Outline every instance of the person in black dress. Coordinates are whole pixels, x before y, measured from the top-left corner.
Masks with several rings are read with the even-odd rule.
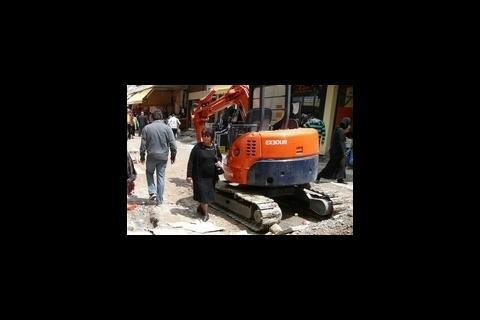
[[[318,173],[317,178],[315,182],[319,182],[320,178],[331,179],[337,179],[337,182],[341,183],[345,183],[344,179],[346,178],[346,139],[345,134],[350,130],[351,126],[351,118],[346,117],[339,123],[339,127],[335,128],[331,145],[329,152],[330,157],[328,162],[326,166],[322,171]]]
[[[209,219],[208,210],[208,204],[213,202],[215,198],[215,184],[218,180],[218,176],[216,172],[216,167],[222,167],[222,156],[218,147],[213,143],[214,135],[213,129],[208,128],[202,129],[202,142],[196,144],[190,154],[187,171],[187,182],[191,183],[193,182],[194,199],[200,203],[197,209],[197,213],[201,215],[203,221],[207,221]]]

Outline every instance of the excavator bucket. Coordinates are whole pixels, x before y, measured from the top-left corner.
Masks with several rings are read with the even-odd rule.
[[[332,214],[333,210],[333,204],[329,197],[323,194],[307,189],[303,188],[299,188],[296,194],[296,198],[305,203],[306,207],[308,208],[320,216],[328,216]]]

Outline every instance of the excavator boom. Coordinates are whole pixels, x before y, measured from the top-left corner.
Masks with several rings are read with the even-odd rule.
[[[209,93],[209,94],[200,100],[197,106],[192,113],[192,117],[195,129],[197,143],[202,141],[201,133],[205,126],[205,124],[211,116],[219,112],[233,104],[237,104],[240,108],[240,112],[244,120],[249,108],[249,89],[248,85],[233,85],[227,92],[226,94],[217,100],[212,100],[216,92],[213,88]]]

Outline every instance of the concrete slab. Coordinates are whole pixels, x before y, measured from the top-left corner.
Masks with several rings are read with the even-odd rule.
[[[174,223],[169,223],[170,226],[174,228],[181,228],[195,232],[200,233],[205,233],[224,230],[224,228],[216,226],[209,222],[178,222]]]

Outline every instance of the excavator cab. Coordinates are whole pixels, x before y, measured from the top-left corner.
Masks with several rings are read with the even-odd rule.
[[[256,109],[250,109],[248,112],[246,117],[246,121],[245,121],[247,125],[256,125],[256,131],[265,131],[270,130],[272,117],[272,109],[258,108]],[[262,118],[262,112],[264,113]]]
[[[270,123],[272,116],[272,112],[269,108],[265,110],[264,118],[262,119],[260,109],[252,109],[247,112],[245,122],[240,121],[236,123],[232,123],[227,126],[226,130],[220,131],[217,132],[216,141],[223,142],[223,145],[220,143],[226,150],[230,149],[233,142],[239,137],[246,133],[252,132],[265,131],[269,130],[271,127]],[[228,138],[226,139],[222,138],[225,136]]]

